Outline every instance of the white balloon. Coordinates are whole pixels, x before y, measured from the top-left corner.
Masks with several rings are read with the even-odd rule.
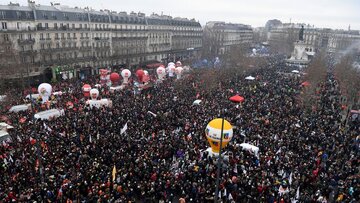
[[[43,83],[39,85],[38,88],[39,95],[40,95],[42,99],[42,103],[43,103],[47,102],[49,98],[52,93],[52,86],[50,84],[46,83]]]
[[[90,92],[90,96],[92,100],[96,100],[98,98],[99,94],[99,90],[97,89],[91,89]]]
[[[127,83],[129,78],[131,75],[131,74],[130,70],[126,69],[124,69],[123,71],[122,69],[121,76],[122,76],[124,81],[122,82]]]
[[[164,67],[158,67],[156,71],[159,79],[162,80],[166,74],[166,71]]]
[[[146,70],[144,70],[144,75],[149,75],[148,71]]]
[[[180,79],[181,77],[181,75],[183,70],[184,69],[180,66],[175,69],[176,76],[177,74],[177,79]]]

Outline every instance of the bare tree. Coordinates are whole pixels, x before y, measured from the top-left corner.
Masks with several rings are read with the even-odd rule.
[[[360,84],[360,74],[359,70],[354,67],[353,64],[355,60],[354,57],[349,54],[342,58],[340,62],[336,65],[334,70],[336,78],[338,79],[340,85],[340,89],[342,93],[347,99],[347,103],[350,107],[356,104],[359,104]]]
[[[20,55],[18,50],[16,50],[14,45],[11,39],[11,36],[6,33],[2,33],[0,36],[0,87],[4,89],[5,88],[10,86],[5,85],[10,82],[13,86],[20,86],[24,87],[25,84],[23,79],[29,75],[29,68],[32,66],[28,63],[26,63]]]
[[[304,86],[304,90],[301,98],[303,103],[305,107],[306,108],[310,109],[315,102],[318,95],[317,95],[319,91],[319,87],[322,82],[325,81],[327,73],[327,67],[325,55],[323,52],[319,52],[309,65],[306,70],[306,75],[304,79],[311,84],[308,86]]]

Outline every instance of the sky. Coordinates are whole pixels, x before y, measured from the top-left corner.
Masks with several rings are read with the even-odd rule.
[[[320,28],[347,29],[350,24],[352,30],[360,30],[360,0],[56,0],[35,0],[36,4],[50,5],[50,1],[73,7],[84,7],[88,6],[96,10],[107,9],[115,11],[138,12],[142,12],[148,15],[155,13],[169,15],[176,17],[181,17],[194,18],[203,25],[210,21],[221,21],[246,24],[256,27],[264,26],[267,20],[274,19],[278,19],[285,23],[293,22],[296,23],[305,23]],[[27,0],[11,0],[13,2],[23,5],[27,5]],[[0,4],[8,4],[10,0],[0,0]]]

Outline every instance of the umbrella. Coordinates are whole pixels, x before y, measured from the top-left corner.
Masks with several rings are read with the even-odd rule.
[[[199,104],[203,101],[201,100],[195,100],[193,103],[193,105],[201,105]]]
[[[308,81],[304,81],[306,82],[301,83],[301,86],[306,86],[304,87],[309,86],[310,86],[310,83]]]
[[[244,97],[237,95],[233,96],[229,98],[230,101],[239,103],[244,102]]]
[[[244,79],[248,80],[254,80],[255,78],[251,76],[249,76]]]

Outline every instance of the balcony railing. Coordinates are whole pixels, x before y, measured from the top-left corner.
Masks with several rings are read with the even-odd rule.
[[[32,39],[28,39],[22,40],[23,39],[18,39],[18,44],[34,44],[35,43],[35,39],[33,37]]]

